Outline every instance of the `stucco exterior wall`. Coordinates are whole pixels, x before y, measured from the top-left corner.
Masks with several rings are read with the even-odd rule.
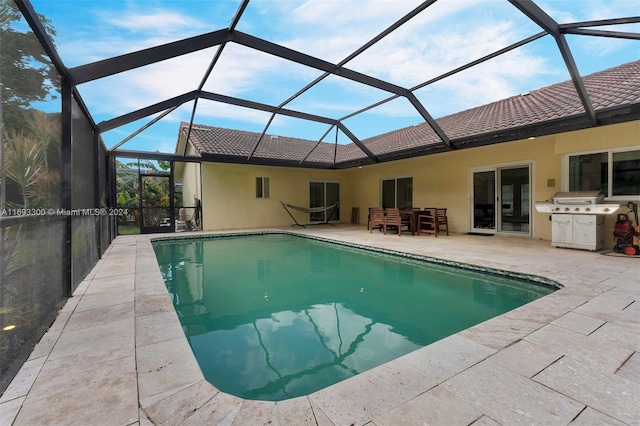
[[[640,122],[632,122],[482,147],[449,152],[344,170],[321,170],[212,163],[202,163],[204,230],[211,230],[279,226],[286,226],[293,223],[278,201],[305,207],[309,205],[309,180],[340,182],[341,188],[341,222],[348,223],[351,218],[352,207],[359,207],[359,223],[366,224],[368,207],[379,206],[381,178],[413,177],[413,205],[419,207],[448,207],[450,231],[467,233],[471,227],[469,211],[471,202],[471,169],[490,166],[531,165],[532,175],[531,190],[532,237],[551,240],[551,224],[548,214],[536,213],[533,202],[547,200],[557,192],[563,190],[563,155],[569,153],[628,147],[640,147]],[[270,177],[270,199],[257,199],[255,192],[255,180],[257,176]],[[611,235],[616,214],[605,217],[605,235]],[[293,213],[300,223],[308,223],[307,214]],[[611,248],[614,240],[605,237],[606,243]]]
[[[344,180],[344,171],[334,170],[323,170],[213,163],[202,163],[203,192],[203,220],[204,230],[217,230],[282,226],[291,225],[293,221],[282,207],[279,201],[298,206],[309,207],[309,181],[339,182],[341,187],[341,222],[348,222],[350,218],[351,204],[349,200],[351,196],[350,184]],[[270,181],[270,198],[256,198],[256,177],[268,177]],[[292,212],[300,224],[308,223],[308,215],[297,212]]]
[[[183,183],[183,200],[185,206],[195,206],[195,202],[194,197],[202,200],[200,165],[199,163],[186,162],[181,164],[180,176],[176,178]],[[193,147],[189,146],[187,151],[187,155],[195,155],[195,151]],[[192,211],[190,210],[187,214],[191,215]]]

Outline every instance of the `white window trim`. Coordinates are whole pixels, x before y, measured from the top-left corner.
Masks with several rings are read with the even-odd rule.
[[[404,179],[411,178],[413,183],[414,175],[404,175],[402,176],[398,176],[384,177],[380,178],[379,187],[379,207],[382,207],[383,193],[383,185],[384,181],[393,180],[395,181],[395,194],[396,196],[394,202],[396,209],[397,207],[397,199],[398,179]],[[414,194],[412,192],[412,200]]]
[[[267,176],[256,176],[256,185],[258,179],[261,179],[262,189],[262,196],[258,196],[257,192],[256,194],[256,199],[270,199],[270,194],[271,190],[270,189],[270,185],[271,179]],[[268,181],[267,190],[268,191],[265,191],[265,181],[266,180]],[[265,192],[268,194],[268,196],[265,196]]]
[[[569,157],[573,156],[603,153],[607,153],[608,169],[607,183],[608,181],[607,195],[612,193],[613,189],[613,157],[614,153],[636,151],[640,151],[640,145],[636,146],[626,147],[611,149],[601,149],[568,153],[563,154],[562,159],[562,165],[561,169],[562,175],[562,181],[561,185],[562,191],[569,191]],[[635,201],[640,200],[640,194],[636,195],[614,196],[605,196],[605,200],[614,201]]]

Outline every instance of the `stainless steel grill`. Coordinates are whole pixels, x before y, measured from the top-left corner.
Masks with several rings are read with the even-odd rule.
[[[605,203],[601,203],[604,197],[599,191],[577,191],[575,192],[559,192],[554,195],[550,201],[540,202],[536,202],[536,211],[543,213],[576,214],[591,214],[602,215],[611,214],[620,208],[620,204]]]
[[[600,250],[604,244],[604,236],[603,229],[604,219],[599,219],[598,216],[612,214],[619,209],[620,205],[611,203],[601,203],[604,197],[599,191],[580,191],[578,192],[559,192],[554,195],[551,200],[543,202],[536,202],[536,211],[543,213],[551,213],[552,229],[552,246],[590,250]]]

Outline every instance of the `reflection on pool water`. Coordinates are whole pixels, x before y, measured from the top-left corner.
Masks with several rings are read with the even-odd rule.
[[[251,236],[170,240],[153,243],[157,258],[183,328],[206,379],[222,391],[244,398],[277,401],[308,394],[382,364],[478,323],[513,309],[552,292],[552,288],[516,280],[333,244],[287,234],[261,234]]]

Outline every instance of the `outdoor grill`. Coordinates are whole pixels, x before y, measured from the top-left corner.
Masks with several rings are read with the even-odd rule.
[[[604,196],[598,191],[579,191],[575,192],[558,192],[548,201],[536,203],[536,211],[543,213],[551,213],[552,229],[552,246],[590,250],[600,250],[604,244],[604,235],[603,230],[604,218],[598,218],[604,215],[612,214],[619,209],[620,204],[602,203]]]

